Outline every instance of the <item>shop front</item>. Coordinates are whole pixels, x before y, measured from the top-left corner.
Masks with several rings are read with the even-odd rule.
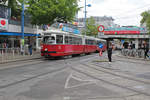
[[[21,44],[20,45],[21,41],[21,38],[22,34],[20,33],[6,32],[0,32],[0,48],[20,48]],[[26,33],[24,35],[25,45],[28,44],[32,44],[33,46],[33,48],[36,44],[36,34]]]

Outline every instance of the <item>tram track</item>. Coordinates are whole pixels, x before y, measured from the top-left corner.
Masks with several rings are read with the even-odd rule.
[[[103,68],[103,70],[102,70],[98,68],[92,67],[88,64],[83,64],[83,63],[81,64],[89,68],[102,72],[115,76],[122,78],[123,78],[133,81],[140,82],[146,84],[150,84],[150,81],[145,81],[138,79],[134,77],[134,78],[126,76],[120,75],[121,74],[123,74],[125,73],[118,72],[121,73],[119,74],[115,74],[115,72],[114,72],[109,68],[104,68],[103,66],[99,66],[95,64],[91,64],[98,67]],[[108,70],[110,71],[105,71]],[[105,70],[104,70],[104,69],[105,69]]]
[[[52,62],[50,66],[49,64],[49,67],[53,65],[54,63],[56,67],[57,66],[60,66],[61,65],[61,68],[59,68],[45,72],[41,73],[37,75],[32,76],[28,78],[22,79],[21,80],[6,84],[7,85],[2,85],[1,84],[0,89],[2,89],[12,86],[25,82],[30,80],[35,79],[39,77],[54,73],[64,70],[68,68],[67,64],[69,64],[66,62],[71,61],[76,61],[74,62],[81,60],[79,59],[75,57],[76,58],[71,59],[67,59],[55,60],[49,60],[45,62],[46,61],[42,62],[36,63],[36,65],[45,63],[49,63]],[[34,64],[32,64],[27,64],[24,66],[20,66],[14,68],[31,67],[29,66]],[[11,68],[5,68],[7,69],[2,69],[5,70],[11,70]],[[92,56],[94,55],[90,56],[90,57],[94,57]],[[63,63],[65,65],[62,66]],[[2,71],[1,69],[0,71]]]
[[[94,70],[100,72],[102,72],[106,74],[112,75],[116,77],[118,77],[124,80],[124,79],[129,80],[129,81],[138,83],[142,84],[149,85],[150,83],[149,81],[141,80],[137,78],[128,76],[121,75],[119,74],[123,74],[125,73],[115,74],[111,69],[105,68],[102,66],[93,65],[92,63],[92,65],[88,64],[87,63],[88,61],[89,63],[90,59],[86,61],[86,63],[86,64],[81,62],[76,62],[79,64],[85,67],[92,69],[94,72]],[[103,79],[99,77],[97,77],[89,73],[84,69],[84,70],[79,69],[75,67],[72,66],[76,65],[75,61],[74,63],[70,63],[68,62],[69,65],[68,66],[72,68],[72,70],[76,71],[87,76],[92,78],[103,82],[114,86],[119,87],[124,89],[129,90],[138,94],[142,94],[146,96],[150,96],[150,94],[145,92],[146,91],[141,91],[134,88],[122,85],[112,82],[108,80]],[[101,67],[104,69],[101,69],[93,67],[94,66],[102,68]],[[110,71],[106,71],[106,69],[108,70]]]
[[[0,86],[0,89],[2,89],[15,85],[22,83],[26,81],[28,81],[36,78],[50,74],[58,72],[63,70],[67,68],[65,65],[64,67],[55,69],[56,70],[53,70],[39,74],[28,78],[24,79],[14,82],[10,83],[6,85]]]
[[[140,91],[129,87],[117,84],[109,81],[95,76],[87,73],[86,71],[82,71],[76,68],[72,67],[71,67],[74,71],[78,71],[77,72],[85,75],[94,79],[101,81],[110,85],[111,85],[124,89],[129,90],[136,93],[145,95],[146,96],[150,96],[150,94],[149,94],[145,92]],[[85,66],[85,65],[84,64],[84,66]],[[133,81],[133,80],[132,79],[132,81]]]

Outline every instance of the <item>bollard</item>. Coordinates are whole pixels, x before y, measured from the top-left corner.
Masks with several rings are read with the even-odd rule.
[[[11,59],[14,59],[14,54],[15,52],[13,48],[13,58]]]
[[[3,62],[3,48],[2,50],[2,64]]]

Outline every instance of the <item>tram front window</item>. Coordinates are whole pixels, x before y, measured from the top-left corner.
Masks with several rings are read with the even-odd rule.
[[[53,36],[46,36],[48,37],[44,37],[43,42],[46,44],[55,44],[55,37]]]

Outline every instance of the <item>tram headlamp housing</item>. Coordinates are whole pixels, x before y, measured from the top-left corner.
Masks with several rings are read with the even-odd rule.
[[[47,47],[46,49],[45,47],[45,51],[48,51]]]

